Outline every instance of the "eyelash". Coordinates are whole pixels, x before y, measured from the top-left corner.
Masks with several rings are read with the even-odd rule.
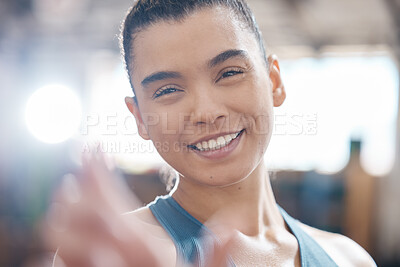
[[[172,86],[166,86],[168,87],[163,87],[159,89],[154,93],[153,98],[154,99],[162,96],[166,94],[168,94],[179,91],[183,91]]]
[[[239,74],[243,74],[245,72],[241,69],[239,68],[234,68],[230,69],[222,73],[222,75],[215,81],[217,82],[221,80],[222,79],[228,78]]]
[[[168,94],[175,92],[181,91],[183,91],[172,86],[167,86],[169,87],[164,87],[159,89],[154,93],[153,98],[154,99],[162,96]],[[244,72],[242,69],[238,68],[232,68],[222,73],[222,75],[215,81],[217,82],[221,80],[222,79],[228,78],[239,74],[243,74]]]

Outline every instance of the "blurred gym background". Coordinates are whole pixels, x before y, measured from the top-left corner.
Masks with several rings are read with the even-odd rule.
[[[273,184],[278,201],[290,214],[308,224],[349,236],[365,248],[374,258],[379,266],[400,266],[400,143],[399,93],[400,31],[400,0],[348,0],[344,1],[312,0],[249,0],[264,36],[268,52],[277,53],[281,63],[281,70],[287,91],[287,100],[283,106],[275,110],[275,127],[273,137],[265,159],[273,171]],[[151,143],[143,141],[139,138],[135,124],[124,104],[124,96],[132,95],[119,53],[118,38],[120,23],[132,0],[0,0],[0,255],[0,266],[46,266],[50,255],[44,250],[38,229],[54,190],[64,175],[79,168],[79,154],[93,146],[115,157],[119,171],[143,203],[148,203],[157,195],[166,194],[165,187],[161,180],[164,165]]]

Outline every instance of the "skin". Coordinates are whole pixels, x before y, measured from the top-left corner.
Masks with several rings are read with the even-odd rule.
[[[275,56],[270,56],[266,66],[254,36],[225,8],[214,8],[197,11],[181,22],[158,22],[137,34],[134,44],[134,61],[132,81],[135,87],[138,104],[131,98],[126,98],[126,104],[136,119],[140,135],[145,139],[152,140],[165,160],[180,173],[180,181],[171,196],[191,214],[215,233],[224,245],[214,251],[214,255],[206,265],[212,267],[221,267],[227,252],[239,266],[300,266],[299,248],[296,239],[290,232],[278,210],[270,184],[267,169],[262,159],[271,138],[273,108],[281,105],[285,98],[285,91],[280,76],[279,64]],[[175,266],[177,261],[175,245],[147,207],[120,216],[127,210],[132,210],[132,203],[141,204],[130,197],[123,195],[124,189],[108,168],[109,164],[100,153],[84,156],[82,172],[71,178],[55,192],[53,205],[45,219],[42,236],[47,245],[56,252],[53,266]],[[304,230],[318,242],[339,266],[374,266],[372,259],[360,246],[344,236],[321,231],[302,224]],[[205,138],[228,133],[234,133],[243,130],[230,152],[218,157],[205,157],[187,146]],[[152,75],[161,71],[163,75]]]
[[[58,267],[99,267],[103,266],[130,267],[156,267],[175,266],[176,259],[175,248],[162,228],[151,221],[146,220],[141,211],[137,211],[132,215],[125,212],[143,205],[128,190],[112,170],[113,163],[100,152],[83,153],[81,172],[65,177],[61,186],[54,194],[53,201],[43,222],[41,232],[42,239],[54,253],[51,266]],[[227,244],[215,248],[213,256],[207,259],[207,267],[222,267],[228,250]]]
[[[167,144],[166,149],[158,149],[162,157],[181,174],[181,183],[174,196],[178,198],[187,190],[194,190],[198,193],[202,193],[206,190],[220,189],[237,191],[239,182],[247,180],[260,180],[256,178],[247,179],[260,171],[263,166],[260,162],[271,138],[273,106],[279,106],[285,98],[284,90],[280,79],[278,62],[274,57],[270,57],[271,63],[267,68],[260,56],[258,46],[252,34],[242,31],[236,20],[224,20],[223,16],[231,15],[226,9],[217,9],[210,12],[199,12],[193,15],[183,23],[159,23],[138,34],[134,44],[135,57],[132,82],[135,88],[138,101],[138,107],[131,98],[126,99],[128,107],[137,120],[140,135],[145,139],[151,139],[156,145],[160,143]],[[233,133],[245,129],[238,148],[228,157],[217,160],[209,160],[198,156],[193,150],[187,149],[187,145],[205,137],[220,133]],[[233,57],[212,68],[208,67],[208,62],[223,52],[230,50],[244,50],[247,58]],[[141,83],[147,76],[160,71],[178,72],[181,77],[156,81],[144,87]],[[172,85],[177,91],[153,99],[154,92]],[[244,72],[230,77],[221,77],[231,70]],[[199,25],[195,28],[195,23],[206,23],[204,27]]]
[[[229,252],[237,266],[264,266],[267,261],[273,266],[300,266],[299,249],[296,240],[287,227],[277,208],[266,168],[262,159],[270,141],[273,123],[273,108],[281,105],[285,98],[285,91],[281,79],[278,61],[275,56],[270,56],[268,67],[264,62],[254,35],[243,27],[226,8],[214,8],[197,11],[181,22],[158,22],[137,34],[134,44],[134,66],[130,66],[133,73],[132,79],[138,103],[128,96],[125,103],[136,119],[140,135],[147,140],[152,140],[155,144],[164,143],[168,149],[158,149],[160,154],[180,175],[180,181],[172,196],[187,211],[223,238],[224,234],[220,226],[231,229],[230,234],[231,245]],[[305,231],[315,239],[340,266],[375,266],[369,255],[354,242],[343,236],[321,231],[302,224]],[[210,135],[235,132],[245,129],[238,145],[227,157],[216,159],[204,158],[186,146]],[[159,245],[172,251],[175,245],[147,208],[143,208],[128,215],[143,222],[145,226],[161,240]],[[229,50],[241,50],[246,55],[232,57],[211,67],[209,62],[219,54]],[[161,71],[174,72],[176,77],[152,81],[144,86],[142,82],[148,76]],[[174,254],[163,263],[174,266],[177,258]],[[157,97],[162,90],[167,90]]]

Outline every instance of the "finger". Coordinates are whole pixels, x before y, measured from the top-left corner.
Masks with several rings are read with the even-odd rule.
[[[51,200],[51,202],[72,203],[77,203],[81,200],[82,194],[82,185],[78,178],[75,174],[69,173],[61,177],[61,181],[58,187],[54,189],[52,193]]]
[[[93,196],[103,198],[104,204],[115,210],[115,212],[120,213],[130,211],[142,206],[139,200],[135,197],[122,178],[114,172],[109,169],[107,161],[104,154],[98,152],[90,157],[86,157],[83,163],[82,175],[84,183],[85,191],[91,192]]]
[[[92,262],[96,255],[102,255],[98,251],[104,250],[103,247],[107,247],[110,251],[109,255],[103,254],[109,263],[112,259],[117,262],[128,261],[130,266],[161,266],[162,254],[157,248],[152,246],[152,239],[145,230],[144,232],[140,224],[132,220],[126,221],[122,215],[113,216],[94,214],[93,210],[88,210],[77,216],[77,208],[74,208],[75,213],[74,218],[70,223],[66,231],[46,231],[47,243],[51,243],[51,247],[61,246],[59,253],[67,266],[80,266],[84,263]],[[113,267],[119,265],[109,265]]]
[[[69,232],[68,235],[61,233],[51,233],[51,240],[57,240],[56,244],[58,245],[53,261],[55,266],[90,266],[89,249],[93,241],[81,235],[74,232]]]
[[[215,246],[213,254],[211,258],[207,264],[207,266],[212,267],[224,267],[229,266],[229,257],[230,259],[229,252],[231,248],[232,244],[232,243],[231,239],[227,240],[223,241],[225,242],[219,242],[219,244]]]
[[[225,223],[227,218],[233,218],[230,213],[223,212],[219,211],[209,218],[204,224],[204,232],[209,232],[210,230],[217,239],[214,244],[210,259],[208,259],[207,266],[213,267],[222,266],[230,266],[231,257],[228,255],[231,250],[237,233],[233,225],[228,225]]]
[[[165,258],[162,250],[155,246],[157,240],[143,227],[143,223],[141,221],[133,219],[125,219],[128,217],[120,215],[122,220],[121,224],[113,225],[118,227],[117,231],[112,231],[113,237],[115,242],[113,243],[122,254],[126,256],[126,258],[130,264],[130,266],[163,266],[161,261]]]
[[[53,207],[49,209],[48,228],[45,235],[48,242],[52,248],[61,245],[60,254],[67,266],[85,266],[103,254],[97,251],[105,251],[104,246],[112,253],[106,257],[116,262],[121,258],[120,262],[129,262],[129,266],[161,266],[162,254],[153,247],[146,232],[141,229],[140,224],[125,221],[120,214],[121,206],[127,206],[128,199],[120,196],[121,189],[117,187],[115,177],[107,168],[105,163],[101,158],[92,157],[83,164],[83,170],[80,175],[67,177],[67,181],[62,183],[61,188],[56,191],[54,199]]]
[[[130,265],[118,251],[114,247],[109,244],[96,241],[89,244],[84,248],[80,250],[75,249],[75,251],[72,251],[64,246],[60,247],[55,255],[54,262],[62,266],[71,267],[80,267],[78,266],[87,267],[106,267],[110,266],[121,267],[126,267],[131,266],[135,267],[137,265]]]
[[[149,241],[147,237],[138,232],[133,232],[128,229],[123,229],[125,233],[130,237],[123,240],[118,239],[112,234],[108,230],[104,229],[93,234],[87,232],[69,231],[67,232],[53,233],[52,238],[59,241],[60,246],[58,256],[62,259],[66,266],[131,266],[135,267],[148,266],[162,266],[154,255],[156,252],[150,249],[149,242],[144,242],[143,240]]]

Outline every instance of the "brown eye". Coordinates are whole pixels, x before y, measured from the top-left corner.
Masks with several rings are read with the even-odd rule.
[[[225,72],[221,77],[222,78],[224,78],[232,76],[243,73],[244,72],[238,71],[227,71],[229,72]]]
[[[222,73],[222,74],[218,79],[216,82],[220,81],[222,79],[228,78],[239,74],[243,74],[244,72],[243,70],[239,69],[232,69],[228,70]]]
[[[165,95],[180,91],[183,91],[174,87],[164,87],[162,88],[161,88],[154,93],[153,98],[154,99],[162,96]]]

